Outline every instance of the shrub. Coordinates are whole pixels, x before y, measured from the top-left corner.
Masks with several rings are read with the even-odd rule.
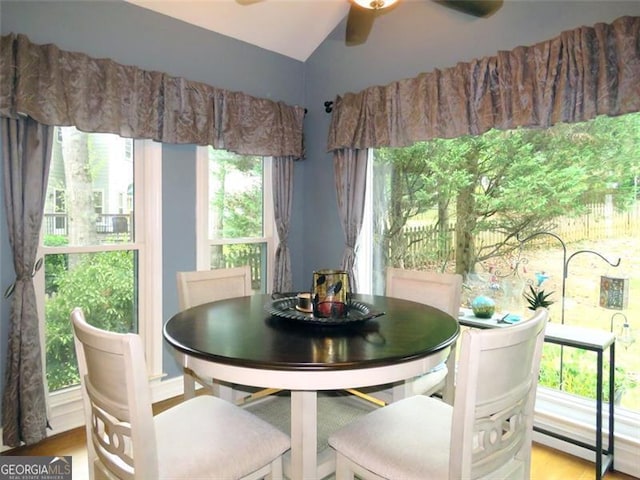
[[[52,254],[46,256],[45,269],[45,294],[50,295],[57,292],[61,278],[65,275],[68,269],[67,254]],[[44,241],[44,245],[54,247],[65,246],[68,244],[68,240],[66,236],[56,235],[45,235]]]
[[[54,391],[78,383],[79,379],[69,315],[72,309],[76,307],[82,308],[89,323],[100,328],[123,333],[137,330],[134,279],[134,254],[129,250],[77,255],[73,267],[56,276],[57,289],[48,296],[45,307],[46,313],[46,334],[47,378],[50,390]],[[66,262],[68,257],[64,255]]]
[[[539,384],[550,388],[559,389],[568,393],[594,399],[596,398],[596,380],[597,376],[595,360],[595,354],[589,355],[585,350],[572,350],[566,349],[563,355],[562,388],[560,384],[560,372],[559,368],[560,362],[559,356],[560,348],[554,345],[553,349],[546,346],[541,364],[539,380]],[[615,366],[615,395],[621,395],[626,391],[637,387],[637,382],[633,376],[629,374],[623,366]],[[603,398],[605,402],[609,401],[608,383],[609,373],[609,366],[605,364],[603,374],[604,393]]]

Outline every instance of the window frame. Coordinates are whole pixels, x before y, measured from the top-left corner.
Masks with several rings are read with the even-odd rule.
[[[273,204],[273,184],[272,179],[273,157],[263,156],[263,237],[258,237],[223,239],[209,239],[208,234],[209,208],[209,147],[198,146],[196,155],[196,270],[210,270],[210,247],[214,245],[223,245],[257,243],[266,243],[267,253],[266,282],[265,286],[267,293],[273,290],[273,264],[278,241],[277,231],[275,223]]]
[[[162,354],[162,322],[157,320],[162,318],[162,295],[153,294],[162,290],[162,144],[148,140],[133,140],[136,161],[134,165],[135,203],[137,207],[133,227],[136,234],[134,242],[127,243],[89,246],[53,247],[42,246],[43,225],[37,258],[44,258],[44,255],[60,253],[90,253],[99,251],[138,250],[138,332],[143,340],[149,377],[151,381],[159,380],[163,375]],[[48,417],[57,432],[68,430],[84,423],[80,386],[76,385],[53,392],[48,392]],[[33,277],[39,318],[42,364],[46,369],[45,326],[45,283],[44,268],[40,268]]]

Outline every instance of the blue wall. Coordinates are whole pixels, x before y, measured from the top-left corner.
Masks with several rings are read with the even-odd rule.
[[[163,145],[162,154],[162,184],[163,198],[172,200],[163,202],[162,208],[163,292],[163,310],[165,319],[177,312],[178,298],[176,286],[176,272],[193,270],[196,264],[196,226],[195,215],[196,187],[194,181],[196,173],[196,164],[195,159],[196,147],[191,145]],[[163,343],[163,361],[164,371],[170,376],[180,373],[168,345]]]
[[[475,58],[494,55],[498,50],[509,50],[519,45],[530,45],[556,36],[562,31],[599,22],[609,22],[622,15],[640,15],[640,2],[590,1],[506,1],[504,7],[489,19],[476,19],[428,1],[404,2],[391,12],[377,18],[367,44],[348,48],[344,44],[345,21],[341,22],[305,64],[125,3],[113,1],[19,2],[2,0],[0,33],[25,33],[34,43],[54,43],[63,50],[80,51],[94,57],[108,57],[120,63],[161,71],[227,89],[308,107],[305,125],[306,159],[296,164],[290,245],[294,260],[294,289],[307,288],[313,269],[338,266],[345,242],[337,214],[331,155],[325,151],[330,114],[325,113],[323,102],[349,91],[357,91],[375,84],[383,84]],[[177,311],[175,270],[195,268],[195,147],[166,145],[163,149],[163,215],[164,319]],[[0,214],[0,289],[4,290],[14,278],[6,231],[6,221],[3,207]],[[4,367],[8,302],[3,299],[0,307],[2,332],[0,340],[0,358]],[[165,353],[165,364],[170,373],[175,373],[174,364]]]

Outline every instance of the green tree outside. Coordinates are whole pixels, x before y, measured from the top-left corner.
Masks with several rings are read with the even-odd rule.
[[[480,136],[423,142],[407,148],[384,148],[375,151],[374,219],[375,231],[382,246],[379,266],[393,265],[402,267],[408,247],[403,229],[410,219],[426,212],[438,212],[433,224],[440,229],[450,217],[456,221],[455,272],[463,274],[473,272],[477,263],[494,257],[506,255],[517,246],[516,236],[523,238],[534,231],[550,230],[558,216],[582,215],[589,201],[600,200],[612,194],[616,207],[624,209],[636,199],[638,187],[640,148],[640,113],[620,117],[599,117],[593,121],[576,124],[560,124],[548,129],[492,130]],[[506,241],[489,245],[477,243],[478,234],[484,231],[504,232]]]

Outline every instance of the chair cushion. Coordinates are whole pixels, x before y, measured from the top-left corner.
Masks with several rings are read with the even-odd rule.
[[[362,417],[330,436],[328,444],[352,461],[385,478],[396,478],[421,480],[430,479],[448,479],[451,423],[453,410],[451,406],[439,400],[417,394],[377,410]]]
[[[237,479],[257,470],[271,462],[290,448],[290,440],[288,436],[252,414],[232,404],[215,397],[203,395],[180,404],[154,417],[156,430],[160,479]]]

